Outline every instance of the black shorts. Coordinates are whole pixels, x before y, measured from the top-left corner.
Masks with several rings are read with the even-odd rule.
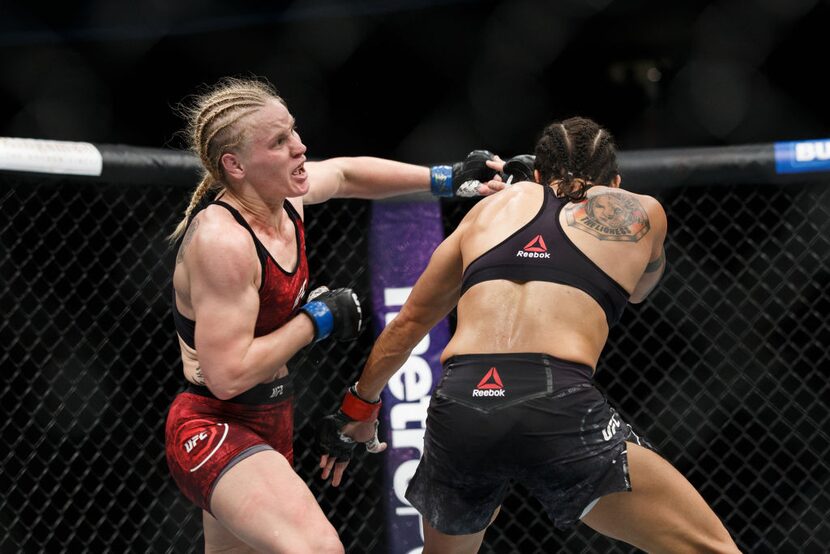
[[[423,456],[405,496],[434,528],[445,534],[460,535],[479,532],[486,527],[495,509],[502,503],[510,480],[521,483],[540,501],[557,528],[573,526],[594,500],[611,493],[630,490],[625,441],[641,442],[593,384],[591,367],[540,354],[487,354],[454,356],[444,363],[444,375],[433,394],[428,412]]]

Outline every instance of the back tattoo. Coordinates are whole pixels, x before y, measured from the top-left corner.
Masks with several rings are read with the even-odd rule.
[[[606,192],[593,195],[578,203],[571,204],[565,208],[566,218],[568,225],[592,235],[600,240],[634,242],[638,241],[649,232],[650,226],[647,213],[635,196],[619,192]]]

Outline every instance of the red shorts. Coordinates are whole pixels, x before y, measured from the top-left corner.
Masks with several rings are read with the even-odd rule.
[[[225,401],[215,398],[206,387],[191,385],[174,399],[168,413],[165,430],[167,463],[173,478],[184,495],[196,505],[210,512],[210,498],[218,478],[239,461],[259,451],[273,449],[285,456],[289,463],[293,465],[293,393],[290,376],[271,383],[259,385],[241,395]]]

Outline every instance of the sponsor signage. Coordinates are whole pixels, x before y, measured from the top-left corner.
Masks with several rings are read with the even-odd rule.
[[[444,319],[416,346],[408,360],[392,378],[382,394],[381,435],[390,444],[385,455],[385,487],[388,546],[386,551],[390,554],[414,554],[422,551],[423,535],[419,514],[403,496],[423,452],[423,441],[427,411],[431,393],[441,374],[439,356],[449,340],[449,323]],[[373,317],[377,335],[397,315],[416,281],[426,267],[432,253],[444,238],[439,201],[420,202],[374,202],[372,209],[369,246]]]
[[[774,154],[777,174],[784,174],[810,172],[823,172],[830,171],[830,139],[813,140],[784,142],[774,143]]]

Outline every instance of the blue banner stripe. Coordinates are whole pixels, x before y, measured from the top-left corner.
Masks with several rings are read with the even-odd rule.
[[[776,173],[781,174],[786,174],[812,172],[830,172],[830,139],[781,142],[774,143],[774,154],[776,165]]]

